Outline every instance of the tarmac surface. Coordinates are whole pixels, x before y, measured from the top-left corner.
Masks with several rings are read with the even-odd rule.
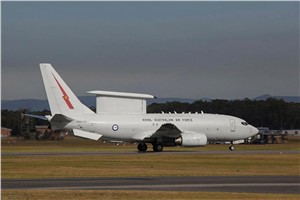
[[[106,178],[101,177],[99,178],[71,178],[49,179],[2,179],[2,189],[20,190],[149,190],[172,191],[187,191],[220,192],[239,192],[256,193],[289,194],[300,194],[300,176],[201,176],[199,177],[126,177],[122,178],[118,177]]]
[[[1,156],[77,156],[104,155],[136,155],[138,154],[143,155],[141,154],[149,155],[154,154],[152,155],[163,154],[249,154],[247,155],[256,154],[300,154],[300,151],[296,150],[243,150],[241,151],[237,150],[233,151],[225,150],[215,150],[193,151],[166,151],[168,150],[161,152],[155,152],[151,151],[143,152],[132,151],[122,152],[117,151],[115,152],[66,152],[38,152],[6,153],[1,153]]]

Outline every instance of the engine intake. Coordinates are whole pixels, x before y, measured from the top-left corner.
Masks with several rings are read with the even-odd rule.
[[[175,140],[175,143],[180,146],[192,147],[201,146],[205,146],[207,143],[207,138],[205,134],[199,133],[183,133],[180,137]]]

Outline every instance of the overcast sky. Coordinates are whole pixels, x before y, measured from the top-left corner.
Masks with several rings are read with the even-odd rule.
[[[2,100],[31,98],[47,99],[39,69],[39,63],[51,63],[58,72],[78,96],[85,95],[86,91],[98,89],[128,92],[148,93],[159,97],[212,98],[232,99],[236,98],[255,97],[263,94],[280,95],[299,95],[299,2],[2,2],[2,64],[1,68]]]

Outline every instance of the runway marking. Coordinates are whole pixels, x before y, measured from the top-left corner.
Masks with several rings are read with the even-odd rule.
[[[208,176],[204,177],[131,177],[117,178],[119,177],[111,178],[107,177],[89,178],[71,178],[49,179],[2,179],[2,189],[19,190],[148,190],[171,191],[177,190],[180,191],[197,191],[226,192],[237,192],[260,193],[294,194],[300,194],[300,181],[299,176],[222,176]]]
[[[281,154],[279,155],[286,154],[300,154],[300,150],[249,150],[231,151],[223,150],[225,151],[219,150],[215,150],[209,151],[205,150],[203,151],[174,151],[152,152],[146,152],[140,153],[135,151],[105,152],[31,152],[11,153],[9,152],[5,153],[1,152],[1,156],[80,156],[101,155],[109,155],[107,156],[116,155],[151,155],[170,154],[233,154],[237,155],[242,154],[244,155],[249,154],[249,155],[254,154]]]
[[[25,188],[25,190],[76,190],[80,189],[82,190],[95,189],[99,190],[120,189],[157,189],[157,188],[161,189],[165,189],[188,188],[195,188],[226,187],[287,187],[296,186],[300,187],[300,183],[238,183],[234,184],[230,183],[231,184],[173,184],[159,185],[161,184],[155,185],[130,185],[108,186],[77,186],[55,187],[43,187]],[[21,189],[23,188],[19,188],[17,189]]]

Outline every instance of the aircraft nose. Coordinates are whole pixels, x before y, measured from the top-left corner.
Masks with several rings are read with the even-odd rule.
[[[251,125],[250,130],[251,135],[256,135],[259,131],[257,128]]]

